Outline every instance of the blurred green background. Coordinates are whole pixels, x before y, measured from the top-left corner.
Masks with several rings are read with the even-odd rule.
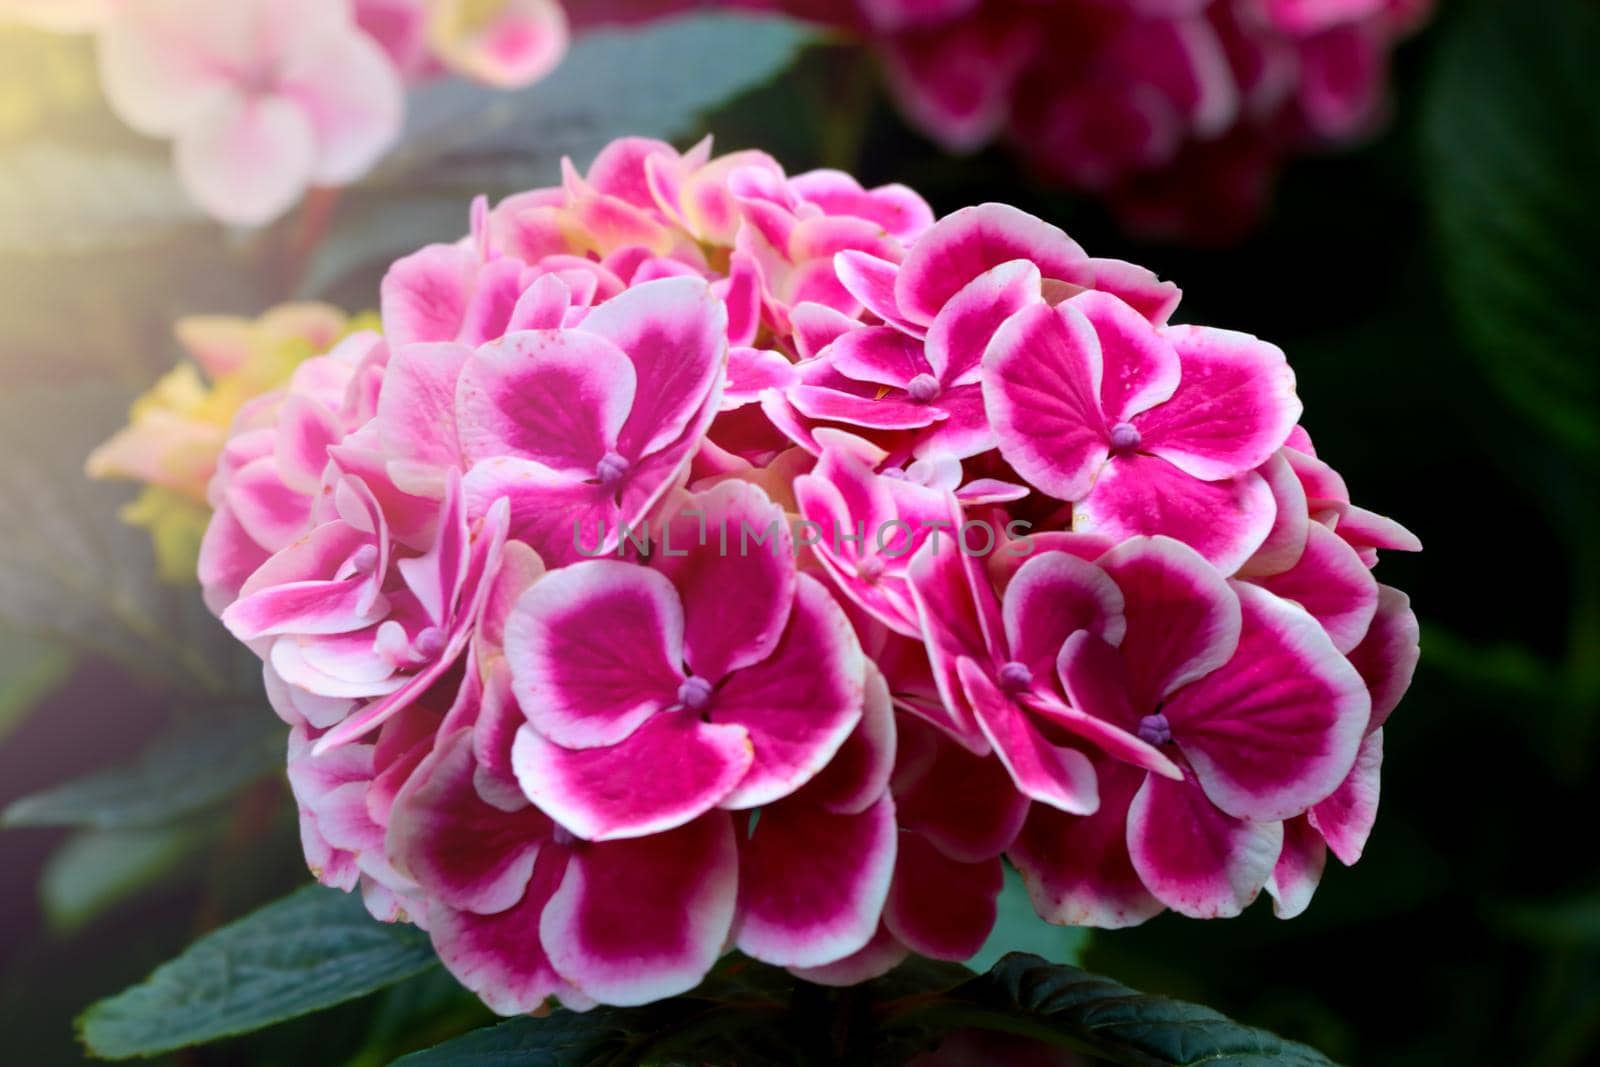
[[[723,149],[762,146],[794,171],[825,164],[918,188],[941,213],[981,200],[1008,200],[1062,225],[1092,253],[1143,262],[1185,288],[1179,319],[1253,331],[1289,352],[1319,450],[1345,474],[1358,503],[1401,520],[1425,541],[1421,557],[1386,556],[1379,577],[1409,592],[1423,622],[1423,666],[1387,732],[1381,818],[1361,865],[1330,868],[1308,913],[1292,922],[1275,921],[1264,898],[1242,920],[1206,924],[1165,915],[1141,928],[1074,939],[1042,928],[1031,948],[1055,959],[1081,949],[1087,966],[1138,988],[1181,995],[1318,1047],[1345,1064],[1579,1064],[1600,1060],[1600,775],[1595,774],[1600,707],[1600,449],[1600,109],[1600,8],[1586,0],[1447,0],[1436,22],[1397,55],[1390,124],[1370,144],[1290,166],[1260,232],[1236,247],[1188,249],[1132,242],[1097,205],[1032,185],[1003,151],[951,160],[907,130],[875,88],[869,59],[846,48],[814,46],[777,79],[702,116]],[[18,32],[0,37],[0,490],[0,804],[129,760],[153,742],[166,743],[65,826],[0,833],[0,1027],[9,1064],[78,1063],[69,1020],[88,1003],[136,981],[199,933],[305,881],[272,718],[249,700],[252,672],[185,591],[156,587],[145,539],[110,518],[130,490],[84,483],[83,455],[121,422],[126,402],[177,358],[169,327],[180,313],[254,313],[287,296],[318,295],[355,310],[372,306],[384,256],[464,230],[466,196],[551,182],[561,138],[518,149],[514,125],[465,164],[445,154],[405,184],[379,176],[346,195],[316,259],[306,260],[305,215],[255,236],[225,235],[184,208],[160,153],[123,131],[100,106],[83,44]],[[485,1020],[482,1010],[434,974],[312,1020],[171,1057],[178,1064],[371,1063]],[[184,731],[234,708],[204,789],[185,779],[196,752]],[[570,146],[577,154],[633,117],[604,114]],[[125,800],[154,787],[168,802],[143,813]]]

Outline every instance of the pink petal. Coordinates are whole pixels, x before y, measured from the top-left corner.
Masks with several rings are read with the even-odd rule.
[[[999,326],[1013,314],[1042,300],[1039,268],[1035,263],[1019,260],[1004,263],[976,277],[950,299],[939,312],[928,332],[926,358],[938,380],[947,386],[977,382],[984,352]]]
[[[378,432],[386,450],[423,468],[452,467],[460,463],[460,450],[457,438],[455,407],[458,379],[472,352],[465,346],[452,343],[413,344],[394,351],[385,370],[377,411]],[[442,479],[433,483],[442,489]]]
[[[631,410],[617,440],[620,453],[631,458],[657,451],[678,438],[695,418],[719,382],[727,348],[727,312],[702,280],[683,276],[639,284],[596,308],[583,322],[581,331],[608,339],[631,359],[638,384]]]
[[[939,420],[942,413],[932,406],[917,404],[895,395],[888,395],[880,398],[853,395],[849,393],[802,383],[791,388],[785,395],[799,412],[812,419],[831,421],[864,428],[882,430],[915,429],[931,425]]]
[[[567,849],[548,847],[541,849],[525,894],[515,906],[487,916],[452,909],[435,899],[428,908],[428,925],[434,946],[447,970],[498,1014],[513,1015],[540,1010],[550,996],[561,992],[567,985],[553,967],[540,939],[541,920],[552,896],[563,883],[569,864]]]
[[[803,302],[791,309],[790,314],[797,350],[802,360],[811,360],[845,333],[863,328],[856,320],[823,304],[811,302]]]
[[[887,682],[876,666],[869,659],[867,666],[863,718],[827,766],[797,795],[797,799],[839,814],[858,814],[871,806],[888,787],[896,753],[896,719]]]
[[[524,895],[541,846],[549,841],[552,828],[549,818],[531,808],[509,814],[484,803],[473,786],[474,763],[471,731],[462,731],[440,743],[440,747],[419,766],[399,792],[391,809],[386,847],[397,868],[448,907],[487,914],[503,911],[515,905]]]
[[[477,253],[458,245],[429,245],[398,260],[390,267],[381,284],[381,308],[385,334],[394,350],[398,352],[411,343],[427,341],[456,341],[467,313],[467,306],[479,267]]]
[[[834,255],[833,267],[840,285],[871,314],[898,330],[920,335],[921,330],[903,319],[896,304],[895,283],[899,270],[899,265],[858,250],[845,250]]]
[[[1058,228],[1009,206],[992,203],[960,210],[934,224],[908,252],[895,283],[897,306],[912,321],[931,324],[948,301],[974,279],[1002,263],[1025,258],[1037,265],[1043,277],[1088,286],[1094,274],[1081,247]]]
[[[818,967],[789,969],[791,973],[805,981],[821,985],[839,987],[852,986],[884,975],[906,959],[909,950],[891,935],[885,926],[881,925],[873,937],[864,948],[844,959]]]
[[[1128,812],[1127,841],[1132,864],[1147,889],[1165,905],[1191,918],[1228,918],[1238,915],[1256,897],[1271,875],[1283,842],[1283,823],[1239,821],[1216,809],[1194,781],[1175,782],[1149,774],[1133,798]]]
[[[1092,324],[1068,302],[1055,309],[1043,304],[1027,308],[1006,322],[995,335],[983,360],[985,402],[1004,458],[1034,486],[1059,499],[1076,501],[1087,495],[1110,452],[1109,431],[1099,406],[1102,378],[1102,352]]]
[[[312,179],[321,184],[343,185],[362,177],[401,134],[405,92],[394,66],[378,44],[362,33],[345,32],[327,35],[283,72],[280,91],[294,101],[309,119],[316,138],[316,161]]]
[[[851,624],[825,587],[809,575],[801,575],[787,627],[771,657],[729,676],[716,691],[708,708],[712,722],[742,725],[754,746],[754,766],[737,788],[721,802],[730,809],[756,807],[788,795],[806,783],[825,767],[863,717],[865,661]]]
[[[959,961],[968,959],[981,949],[993,927],[997,914],[997,900],[1003,885],[1003,867],[998,858],[967,864],[947,857],[917,833],[901,833],[893,880],[883,920],[895,938],[917,953],[930,958]]]
[[[947,738],[943,732],[903,716],[901,722],[901,766],[896,770],[895,787],[898,820],[903,828],[920,833],[951,859],[973,863],[998,857],[1011,843],[1027,816],[1030,801],[1018,792],[1003,765],[997,759],[976,756]],[[926,750],[925,764],[906,767],[908,757],[916,750]]]
[[[1372,702],[1372,717],[1369,730],[1376,730],[1384,724],[1410,686],[1420,655],[1420,629],[1408,597],[1397,589],[1380,584],[1377,610],[1372,624],[1362,642],[1349,653],[1349,658],[1368,687]]]
[[[835,369],[850,379],[904,389],[913,378],[930,372],[930,366],[924,355],[921,341],[889,327],[870,327],[845,333],[829,347],[823,357]]]
[[[1071,307],[1082,314],[1094,328],[1100,346],[1102,367],[1100,406],[1107,424],[1120,423],[1169,400],[1180,385],[1180,365],[1178,353],[1167,339],[1133,308],[1113,296],[1091,290],[1073,298]]]
[[[536,462],[515,458],[497,458],[478,463],[467,472],[462,484],[469,515],[480,516],[502,500],[508,502],[511,534],[534,549],[541,558],[553,567],[613,552],[623,539],[622,517],[611,493],[597,484],[577,480],[558,474]]]
[[[1250,576],[1279,574],[1294,566],[1304,551],[1309,521],[1308,503],[1303,485],[1281,450],[1256,470],[1266,481],[1274,497],[1275,507],[1274,522],[1263,544],[1241,569],[1241,575]]]
[[[797,583],[793,546],[785,513],[762,490],[749,483],[730,481],[687,499],[683,510],[663,520],[659,554],[652,559],[656,568],[674,583],[684,609],[684,656],[692,673],[713,682],[765,660],[778,646],[790,614]],[[751,544],[752,539],[778,531],[766,544]]]
[[[1001,608],[1005,632],[1012,659],[1027,666],[1038,680],[1049,678],[1065,640],[1077,631],[1087,631],[1113,644],[1121,642],[1125,628],[1123,595],[1111,577],[1100,567],[1064,552],[1045,552],[1026,561],[1016,573],[1007,588]]]
[[[544,274],[539,277],[518,296],[506,325],[506,333],[528,330],[552,330],[560,328],[564,324],[567,313],[573,305],[573,292],[559,274]]]
[[[1181,292],[1175,284],[1161,281],[1154,273],[1143,267],[1122,260],[1093,258],[1089,261],[1095,271],[1092,289],[1113,295],[1132,307],[1157,327],[1165,325],[1181,299]]]
[[[653,570],[618,561],[599,560],[580,562],[548,574],[523,595],[507,621],[505,651],[513,673],[513,692],[535,728],[554,744],[581,747],[613,745],[625,738],[659,711],[673,704],[681,681],[684,622],[680,598],[669,579]]]
[[[1074,509],[1072,528],[1120,540],[1139,535],[1165,535],[1191,546],[1219,570],[1229,575],[1234,572],[1258,550],[1272,529],[1276,504],[1264,478],[1252,471],[1221,481],[1209,482],[1196,479],[1161,458],[1137,454],[1115,456],[1103,469],[1091,492]]]
[[[300,197],[312,178],[316,149],[313,129],[304,113],[286,98],[273,95],[250,98],[231,90],[208,98],[199,114],[181,131],[174,147],[177,172],[189,194],[209,213],[224,222],[247,226],[261,225],[281,215]]]
[[[511,761],[518,780],[528,798],[570,832],[586,840],[603,841],[646,836],[682,826],[715,807],[747,775],[752,763],[752,744],[745,730],[737,725],[709,725],[687,713],[674,711],[655,715],[615,745],[581,749],[567,749],[544,738],[530,725],[518,730]]]
[[[1290,570],[1268,577],[1255,579],[1256,583],[1283,599],[1294,601],[1316,618],[1341,653],[1348,653],[1360,643],[1373,621],[1379,602],[1378,585],[1354,549],[1324,525],[1309,524],[1305,548],[1298,562]]]
[[[942,549],[930,538],[913,558],[908,574],[913,601],[926,644],[932,673],[948,713],[951,732],[971,751],[985,755],[989,746],[973,718],[967,698],[957,674],[960,657],[991,659],[1003,639],[1001,611],[978,561],[956,550],[946,540]]]
[[[285,485],[278,471],[275,458],[270,456],[250,462],[236,472],[224,487],[224,498],[235,520],[255,542],[270,551],[282,549],[298,539],[310,526],[311,499]]]
[[[1145,887],[1129,858],[1127,827],[1129,805],[1146,776],[1140,770],[1107,759],[1097,763],[1101,795],[1101,808],[1089,816],[1072,816],[1041,805],[1034,808],[1008,855],[1021,873],[1036,912],[1049,922],[1112,929],[1138,925],[1162,911],[1164,907]]]
[[[795,366],[781,352],[745,347],[730,348],[727,387],[724,392],[722,406],[725,411],[756,402],[765,390],[785,391],[797,383]]]
[[[1085,755],[1076,749],[1056,746],[1047,741],[1019,707],[997,687],[974,661],[963,658],[957,662],[959,678],[976,714],[977,721],[1021,793],[1034,800],[1076,814],[1092,813],[1100,801],[1093,766]]]
[[[1311,808],[1307,818],[1342,863],[1352,865],[1359,860],[1375,823],[1378,809],[1383,748],[1382,729],[1369,734],[1363,741],[1352,770],[1343,783],[1328,797]]]
[[[1181,357],[1182,378],[1172,398],[1137,417],[1134,422],[1143,438],[1143,448],[1197,478],[1212,480],[1227,478],[1261,465],[1282,445],[1301,414],[1302,406],[1295,393],[1295,378],[1281,349],[1246,334],[1195,326],[1177,326],[1162,331]]]
[[[1130,687],[1131,705],[1140,714],[1148,713],[1172,692],[1228,663],[1238,647],[1242,616],[1237,592],[1190,547],[1166,537],[1131,539],[1103,556],[1098,563],[1119,585],[1125,600],[1126,633],[1119,647]]]
[[[1285,821],[1282,849],[1265,888],[1272,897],[1275,915],[1281,919],[1295,918],[1306,910],[1319,883],[1326,863],[1327,845],[1304,817]]]
[[[716,812],[679,829],[635,840],[614,842],[578,848],[540,923],[540,937],[557,971],[588,996],[605,1003],[626,1006],[648,1003],[687,991],[700,982],[727,945],[737,900],[738,856],[730,817]]]
[[[835,962],[862,949],[876,932],[895,866],[897,834],[893,802],[886,794],[860,814],[840,815],[796,800],[764,807],[749,839],[741,845],[738,948],[752,957],[775,965],[813,967]]]
[[[595,478],[601,459],[618,448],[618,434],[636,398],[633,364],[619,348],[596,336],[577,331],[532,331],[512,335],[479,348],[462,370],[457,392],[457,413],[462,451],[471,460],[508,456],[530,459],[571,478]]]
[[[1171,695],[1162,707],[1175,741],[1193,766],[1196,777],[1213,803],[1235,817],[1269,821],[1297,815],[1328,796],[1349,773],[1370,717],[1370,699],[1360,675],[1336,650],[1317,622],[1302,609],[1246,583],[1234,583],[1244,612],[1238,649],[1229,663]]]

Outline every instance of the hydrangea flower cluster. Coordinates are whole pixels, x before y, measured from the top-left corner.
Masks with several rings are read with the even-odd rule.
[[[1275,172],[1295,153],[1354,140],[1371,130],[1381,115],[1391,50],[1431,12],[1428,0],[975,0],[732,0],[736,5],[839,24],[873,41],[905,117],[950,151],[969,151],[1005,138],[1045,179],[1107,198],[1129,223],[1147,232],[1199,238],[1227,238],[1249,227],[1264,206]]]
[[[363,176],[401,133],[405,85],[449,72],[503,89],[530,85],[549,73],[565,54],[569,27],[560,0],[109,0],[0,0],[0,16],[53,30],[96,33],[101,80],[111,108],[136,132],[172,141],[178,176],[199,207],[224,222],[256,226],[280,216],[312,186],[344,185]]]
[[[425,926],[449,969],[498,1012],[647,1002],[692,988],[729,947],[821,983],[850,983],[881,973],[908,953],[967,959],[991,931],[1006,858],[1021,871],[1038,912],[1052,922],[1120,927],[1169,909],[1195,917],[1235,916],[1265,888],[1283,916],[1306,907],[1328,852],[1354,863],[1375,819],[1383,724],[1411,680],[1418,630],[1405,596],[1372,578],[1378,552],[1421,547],[1401,526],[1361,508],[1310,442],[1284,353],[1252,335],[1170,322],[1180,292],[1134,264],[1091,257],[1057,227],[997,203],[936,218],[907,187],[864,188],[840,171],[788,175],[767,155],[627,139],[552,187],[474,206],[469,235],[395,262],[382,287],[382,332],[355,333],[239,416],[215,477],[199,575],[224,624],[262,657],[271,703],[292,728],[288,759],[308,863],[325,884],[361,891],[376,916]]]

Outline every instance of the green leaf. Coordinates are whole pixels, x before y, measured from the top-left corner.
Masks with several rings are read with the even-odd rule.
[[[1175,1067],[1204,1063],[1248,1067],[1328,1067],[1330,1061],[1315,1050],[1231,1020],[1209,1008],[1169,998],[1136,992],[1114,981],[1068,966],[1050,964],[1036,956],[1014,953],[1001,960],[993,970],[940,998],[917,998],[911,1006],[890,1016],[884,1025],[885,1058],[927,1045],[955,1029],[974,1028],[1020,1035],[1134,1067]]]
[[[69,652],[53,643],[32,638],[0,628],[0,741],[24,720],[36,704],[52,692],[69,674],[73,659]]]
[[[150,1055],[255,1030],[357,998],[414,975],[436,963],[426,935],[411,926],[379,923],[368,915],[358,896],[310,885],[199,940],[140,984],[92,1006],[79,1021],[81,1036],[95,1056],[116,1059]]]
[[[1600,217],[1593,209],[1594,174],[1600,173],[1600,94],[1595,91],[1594,57],[1600,53],[1600,6],[1580,0],[1520,0],[1466,4],[1439,44],[1425,100],[1425,141],[1429,199],[1443,278],[1470,347],[1500,392],[1537,430],[1594,460],[1600,458],[1600,342],[1593,328],[1593,300],[1600,283]]]
[[[210,836],[213,827],[188,823],[157,828],[114,831],[91,831],[74,835],[52,855],[41,875],[39,891],[47,919],[58,932],[72,933],[116,904],[160,882],[200,848]]]
[[[246,785],[280,768],[283,760],[284,730],[280,721],[262,708],[221,710],[215,718],[189,723],[151,745],[133,764],[93,774],[17,800],[3,813],[6,826],[70,826],[111,829],[163,826],[213,806]]]
[[[1032,905],[1020,875],[1008,864],[1005,874],[1005,882],[998,902],[996,922],[985,944],[966,964],[976,972],[987,972],[1006,954],[1017,951],[1036,953],[1053,962],[1075,964],[1079,962],[1091,936],[1089,928],[1057,925],[1042,920]]]
[[[585,1067],[626,1047],[643,1024],[662,1015],[661,1009],[622,1009],[600,1007],[581,1014],[558,1008],[545,1018],[522,1017],[480,1030],[397,1060],[392,1067]]]

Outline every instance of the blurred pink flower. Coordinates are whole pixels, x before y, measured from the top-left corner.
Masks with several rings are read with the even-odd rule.
[[[197,203],[220,220],[241,225],[264,224],[287,210],[310,185],[341,185],[361,176],[399,135],[404,95],[393,65],[379,47],[356,27],[345,0],[231,0],[227,3],[197,3],[190,0],[127,0],[119,5],[100,35],[101,72],[108,99],[121,118],[143,134],[172,139],[179,176]]]

